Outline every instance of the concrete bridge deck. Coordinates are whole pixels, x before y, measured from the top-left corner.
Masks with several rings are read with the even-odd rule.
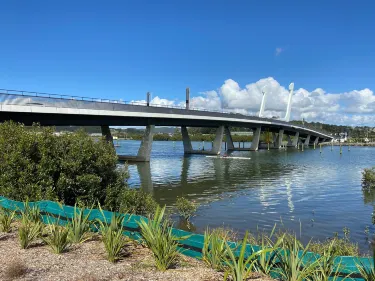
[[[192,150],[190,140],[185,127],[216,127],[217,131],[213,149],[204,153],[211,154],[219,153],[224,133],[227,135],[228,149],[235,149],[232,144],[229,127],[242,127],[251,128],[254,132],[252,150],[258,150],[260,133],[265,131],[273,133],[272,146],[277,148],[281,146],[281,142],[284,134],[288,136],[289,146],[295,146],[303,139],[305,145],[331,140],[332,136],[323,132],[299,126],[277,119],[263,118],[227,112],[217,112],[194,109],[167,107],[108,100],[95,99],[80,97],[64,96],[22,91],[0,90],[0,122],[11,120],[29,125],[39,123],[43,126],[66,126],[70,125],[83,126],[102,126],[103,133],[109,141],[113,139],[110,134],[109,126],[147,126],[146,132],[138,156],[130,160],[149,161],[149,155],[151,150],[153,130],[154,126],[181,126],[183,136],[185,153],[189,154],[202,152]]]

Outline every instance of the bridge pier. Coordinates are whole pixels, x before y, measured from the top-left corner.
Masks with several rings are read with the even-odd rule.
[[[153,136],[155,126],[153,125],[147,125],[145,131],[144,135],[143,135],[140,147],[136,156],[119,155],[119,160],[123,161],[138,162],[149,162],[150,160],[151,152],[152,148]]]
[[[181,129],[182,136],[183,140],[184,150],[184,154],[200,154],[215,155],[220,154],[221,150],[223,137],[224,133],[224,126],[219,126],[217,129],[215,138],[213,142],[213,145],[211,150],[194,150],[192,147],[191,142],[186,126],[182,126]]]
[[[111,134],[110,129],[108,125],[102,125],[101,128],[102,136],[104,136],[107,142],[110,142],[113,146],[113,138]]]
[[[316,146],[319,142],[319,137],[317,136],[314,141],[314,143]]]
[[[227,150],[235,150],[234,145],[230,130],[229,131],[229,127],[226,126],[224,129],[225,129],[225,133],[227,145]]]
[[[254,132],[254,128],[253,130],[253,139],[251,145],[250,150],[255,151],[257,151],[259,148],[259,144],[261,131],[261,127],[257,127]]]
[[[308,135],[307,136],[304,142],[304,145],[309,146],[310,142],[310,137],[312,136]]]
[[[290,147],[297,147],[299,139],[299,132],[296,132],[294,138],[293,136],[293,141],[290,136],[289,134],[288,136],[288,142],[287,146]]]
[[[284,131],[283,129],[280,129],[275,143],[275,147],[277,148],[281,148],[282,144],[283,137]]]

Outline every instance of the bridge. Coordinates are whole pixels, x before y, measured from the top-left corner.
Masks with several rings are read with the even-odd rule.
[[[245,150],[241,148],[235,148],[231,136],[230,127],[250,128],[253,132],[253,138],[251,146],[248,150],[257,151],[261,144],[260,139],[262,131],[273,135],[268,144],[271,148],[281,148],[284,135],[288,141],[287,146],[294,147],[300,145],[315,145],[321,142],[332,140],[332,136],[324,132],[302,126],[297,126],[289,122],[277,119],[252,116],[222,111],[210,111],[191,108],[189,104],[189,89],[186,90],[186,107],[159,106],[150,103],[150,95],[148,94],[146,103],[128,102],[113,100],[61,95],[14,90],[0,89],[0,122],[11,120],[28,125],[38,123],[43,126],[101,126],[102,133],[108,141],[113,141],[109,126],[146,126],[146,128],[137,156],[119,156],[121,160],[138,161],[150,161],[154,129],[155,126],[172,126],[181,127],[185,154],[210,154],[215,155],[221,152],[223,139],[225,134],[228,150]],[[216,127],[216,134],[210,151],[193,150],[188,132],[187,127]],[[264,98],[260,109],[264,108]],[[288,105],[287,115],[291,113]]]

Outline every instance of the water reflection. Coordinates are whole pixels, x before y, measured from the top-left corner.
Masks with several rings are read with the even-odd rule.
[[[333,232],[342,232],[343,226],[351,229],[352,238],[360,242],[365,239],[364,228],[370,226],[370,231],[375,232],[371,222],[371,215],[375,201],[375,191],[361,191],[361,169],[372,166],[375,153],[375,148],[351,148],[351,152],[344,150],[341,156],[337,148],[330,152],[330,147],[324,147],[321,154],[319,149],[305,148],[304,152],[294,149],[251,152],[233,152],[232,156],[251,157],[250,160],[208,158],[199,154],[184,157],[182,143],[154,142],[151,163],[141,163],[129,166],[130,177],[129,184],[134,187],[139,187],[152,194],[159,203],[174,207],[177,196],[184,196],[201,204],[192,222],[198,231],[203,231],[208,226],[212,227],[226,225],[241,232],[258,228],[269,230],[282,219],[284,226],[299,233],[300,221],[303,229],[302,238],[308,241],[313,237],[319,239],[331,237]],[[119,153],[129,154],[129,148],[137,147],[136,143],[126,142],[119,149]]]

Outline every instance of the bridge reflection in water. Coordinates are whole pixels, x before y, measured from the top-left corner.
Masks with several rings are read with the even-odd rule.
[[[369,148],[352,148],[350,152],[339,153],[339,147],[330,152],[330,147],[323,147],[321,154],[319,149],[307,148],[303,151],[292,148],[285,150],[264,150],[256,152],[235,151],[232,155],[252,158],[249,160],[222,159],[208,158],[203,155],[184,156],[181,142],[155,142],[151,163],[140,163],[129,166],[130,175],[129,184],[134,187],[139,187],[152,194],[159,203],[174,207],[177,196],[183,196],[200,204],[197,215],[192,221],[199,231],[204,231],[207,225],[216,227],[224,224],[242,233],[247,229],[252,230],[261,229],[270,230],[276,223],[299,233],[300,221],[302,226],[302,240],[308,241],[312,238],[325,239],[335,232],[342,233],[343,226],[351,229],[351,237],[363,247],[367,247],[364,230],[367,225],[375,232],[371,222],[375,196],[371,193],[363,193],[361,186],[361,172],[363,168],[372,166],[375,149]],[[136,146],[140,142],[124,141],[119,153],[130,151],[132,144]],[[199,147],[199,142],[193,144]]]

